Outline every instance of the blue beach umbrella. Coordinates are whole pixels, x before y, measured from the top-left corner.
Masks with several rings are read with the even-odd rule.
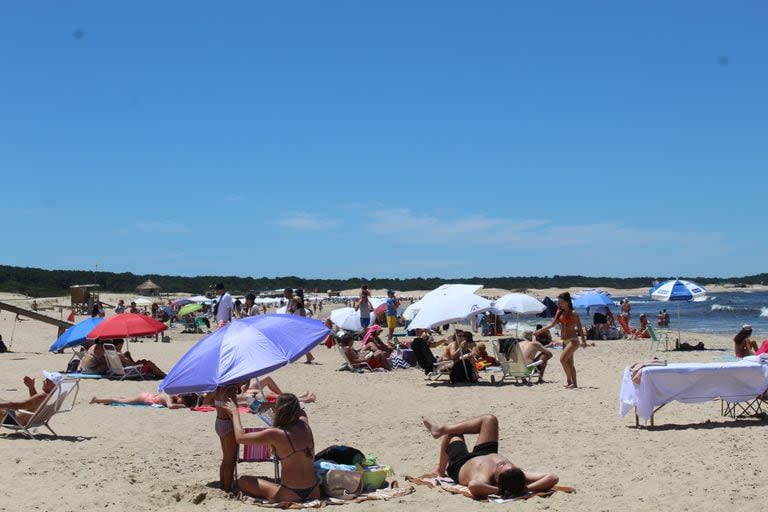
[[[173,367],[159,386],[159,391],[170,394],[213,392],[217,387],[240,382],[267,374],[300,358],[328,336],[330,331],[321,321],[295,315],[267,314],[237,320],[198,341]]]
[[[600,306],[613,306],[614,304],[612,298],[607,293],[593,292],[584,293],[576,295],[573,299],[573,304],[574,308],[588,308]]]
[[[82,344],[87,341],[87,335],[100,323],[105,319],[97,317],[93,317],[82,320],[62,333],[51,346],[49,352],[57,352],[63,349]]]

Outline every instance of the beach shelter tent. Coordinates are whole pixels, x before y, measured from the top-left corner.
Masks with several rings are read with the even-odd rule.
[[[557,311],[558,307],[557,303],[548,297],[545,297],[541,302],[547,307],[544,311],[536,315],[543,318],[550,318],[554,317]]]
[[[136,287],[136,291],[141,295],[148,296],[159,296],[161,291],[161,287],[156,284],[149,279],[148,279]]]

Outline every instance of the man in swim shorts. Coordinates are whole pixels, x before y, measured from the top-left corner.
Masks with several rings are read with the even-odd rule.
[[[453,424],[440,424],[423,418],[424,425],[435,439],[442,438],[439,463],[437,469],[438,476],[448,476],[457,483],[467,486],[474,498],[485,498],[492,494],[505,497],[522,495],[531,492],[548,491],[559,482],[558,476],[550,473],[536,473],[524,471],[513,464],[505,457],[498,454],[498,419],[493,415],[488,414]],[[473,451],[469,451],[463,435],[474,434],[478,436]]]

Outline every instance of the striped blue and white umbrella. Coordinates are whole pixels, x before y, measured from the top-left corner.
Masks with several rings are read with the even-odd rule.
[[[684,302],[694,300],[707,294],[706,289],[694,282],[679,279],[675,279],[663,283],[651,291],[651,299],[659,301],[674,301],[678,303],[677,310],[678,332],[678,341],[681,341],[680,312],[679,302]]]
[[[662,301],[690,301],[703,296],[707,293],[705,288],[693,282],[679,279],[675,279],[663,283],[657,287],[650,293],[653,300]]]

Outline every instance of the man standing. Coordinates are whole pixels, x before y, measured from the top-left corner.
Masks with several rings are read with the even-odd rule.
[[[397,325],[397,310],[400,304],[399,300],[396,298],[394,290],[387,290],[386,311],[386,315],[388,331],[388,340],[391,341],[394,336],[394,331]]]
[[[284,296],[287,301],[286,310],[286,314],[290,314],[302,316],[306,316],[303,298],[303,290],[297,288],[296,293],[290,288],[284,288]],[[306,355],[306,364],[311,364],[314,359],[313,353],[309,352]]]
[[[222,327],[232,320],[233,312],[233,301],[231,296],[225,289],[223,283],[218,283],[215,287],[216,294],[219,295],[219,299],[214,308],[214,314],[215,320],[219,327]]]
[[[355,309],[359,311],[360,318],[360,322],[363,329],[367,329],[370,325],[370,316],[373,310],[373,308],[369,298],[369,292],[366,286],[361,291],[359,301],[355,307]]]

